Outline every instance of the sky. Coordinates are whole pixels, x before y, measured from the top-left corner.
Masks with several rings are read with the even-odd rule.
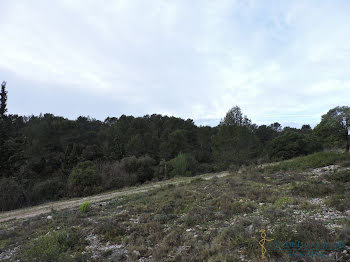
[[[7,82],[9,113],[24,115],[51,113],[73,119],[81,115],[103,120],[110,115],[118,118],[121,114],[139,116],[155,113],[193,119],[197,125],[217,125],[231,107],[238,105],[251,120],[259,125],[277,122],[286,125],[298,127],[304,124],[316,125],[328,110],[339,105],[350,105],[350,1],[324,0],[308,1],[214,0],[125,0],[103,1],[79,0],[45,1],[35,0],[29,1],[15,0],[11,1],[0,1],[1,18],[0,23],[0,79]]]

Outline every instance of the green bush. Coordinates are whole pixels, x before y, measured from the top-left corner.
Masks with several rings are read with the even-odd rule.
[[[170,163],[172,166],[173,170],[171,171],[171,175],[172,177],[179,176],[191,176],[190,165],[189,159],[187,155],[182,153],[179,154],[179,155],[171,160]]]
[[[105,162],[100,165],[99,164],[99,168],[98,172],[101,177],[102,185],[103,189],[106,190],[126,187],[127,186],[131,186],[136,184],[138,179],[136,173],[127,173],[124,166],[121,162],[115,161],[111,162]]]
[[[0,181],[0,210],[3,211],[9,210],[21,207],[27,203],[27,199],[25,195],[25,192],[23,188],[15,179],[16,178],[1,178]]]
[[[320,197],[329,195],[335,191],[336,189],[334,185],[326,183],[323,181],[313,181],[315,182],[311,182],[293,185],[292,190],[293,194],[305,197]]]
[[[306,219],[296,225],[296,232],[295,239],[296,241],[307,242],[330,242],[334,240],[334,238],[333,234],[331,234],[330,230],[325,226],[323,222],[318,220],[312,219]]]
[[[32,203],[38,203],[43,201],[44,200],[54,200],[58,199],[64,195],[65,193],[65,185],[63,181],[61,179],[57,178],[51,178],[46,180],[35,184],[30,192],[29,198]]]
[[[68,185],[70,190],[70,194],[74,196],[78,196],[87,195],[96,192],[101,181],[100,177],[97,173],[96,167],[94,163],[90,161],[85,161],[77,164],[73,169],[68,179]]]
[[[306,155],[322,150],[322,146],[313,135],[307,134],[302,134],[292,131],[286,131],[276,138],[272,140],[269,149],[269,155],[272,160],[284,160],[299,156]]]
[[[120,216],[122,217],[109,217],[105,218],[98,223],[95,228],[95,233],[102,236],[106,240],[114,242],[120,242],[122,237],[126,234],[127,234],[127,230],[128,224],[124,223],[121,222],[125,220],[125,216]]]
[[[284,161],[279,163],[264,167],[263,170],[266,172],[293,171],[301,171],[309,169],[317,168],[343,162],[350,159],[350,153],[344,153],[342,154],[334,152],[319,152],[310,155],[301,157],[297,157],[293,159]]]
[[[22,261],[76,261],[75,253],[77,252],[81,253],[84,249],[86,242],[81,236],[77,230],[69,229],[62,229],[58,231],[52,231],[47,234],[35,239],[31,239],[21,251],[20,257]]]
[[[89,201],[87,201],[83,203],[79,206],[79,209],[80,213],[86,213],[90,210],[91,206],[91,202]]]
[[[339,193],[337,193],[328,198],[325,202],[328,205],[337,209],[337,210],[342,212],[349,209],[350,207],[350,197],[349,193],[345,194]]]
[[[283,196],[285,197],[281,197],[275,201],[274,206],[279,207],[286,207],[287,205],[292,203],[294,201],[289,197]]]
[[[350,182],[350,170],[342,170],[337,172],[333,174],[332,173],[329,177],[329,180],[339,182],[344,182],[342,183],[349,182]]]
[[[145,156],[137,158],[134,156],[130,156],[132,157],[127,157],[122,159],[121,163],[127,173],[131,175],[135,174],[137,178],[137,182],[142,183],[152,179],[154,175],[155,160],[149,156]]]
[[[158,180],[162,180],[168,178],[170,176],[170,172],[172,168],[170,162],[163,159],[159,162],[159,163],[157,167],[155,169],[155,176]]]

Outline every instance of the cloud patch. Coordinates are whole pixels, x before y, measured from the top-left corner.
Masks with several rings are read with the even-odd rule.
[[[15,94],[25,93],[28,101],[39,96],[41,101],[38,105],[20,102],[24,98],[14,94],[9,101],[10,112],[22,114],[50,112],[72,118],[78,115],[89,115],[100,119],[123,114],[141,115],[155,113],[165,113],[214,125],[222,118],[230,107],[237,105],[255,122],[268,124],[275,121],[283,123],[318,123],[321,115],[334,106],[347,104],[349,100],[350,78],[348,71],[350,64],[350,19],[348,15],[350,4],[346,1],[308,1],[279,2],[273,1],[175,1],[114,1],[108,4],[95,1],[59,1],[51,2],[36,0],[29,2],[4,2],[0,4],[3,16],[0,31],[2,38],[0,42],[0,74]],[[74,105],[72,95],[79,101]],[[60,94],[57,100],[51,94]]]

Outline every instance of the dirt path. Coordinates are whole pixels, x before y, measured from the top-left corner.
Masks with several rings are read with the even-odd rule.
[[[193,177],[183,177],[165,181],[157,182],[140,186],[139,187],[127,188],[123,190],[109,192],[82,198],[78,198],[47,203],[36,206],[8,211],[4,212],[0,212],[0,223],[3,222],[14,219],[22,219],[32,217],[39,215],[50,213],[52,209],[59,210],[76,207],[80,205],[86,201],[90,201],[94,203],[100,202],[112,199],[118,197],[133,194],[145,192],[164,186],[169,185],[176,185],[182,183],[188,183],[194,179],[201,178],[207,180],[211,179],[215,177],[222,177],[226,176],[230,174],[229,172],[222,172],[220,173],[216,173],[204,174],[199,176]]]

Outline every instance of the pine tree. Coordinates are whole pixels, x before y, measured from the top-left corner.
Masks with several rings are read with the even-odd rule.
[[[0,97],[1,95],[0,102],[0,118],[4,118],[5,115],[7,111],[7,94],[6,87],[6,83],[4,80],[1,85],[1,92]]]
[[[1,86],[0,103],[0,171],[0,177],[4,176],[7,166],[7,155],[6,157],[7,151],[7,147],[5,146],[5,142],[7,138],[6,125],[4,117],[7,110],[6,105],[7,97],[6,86],[6,82],[3,82]]]

